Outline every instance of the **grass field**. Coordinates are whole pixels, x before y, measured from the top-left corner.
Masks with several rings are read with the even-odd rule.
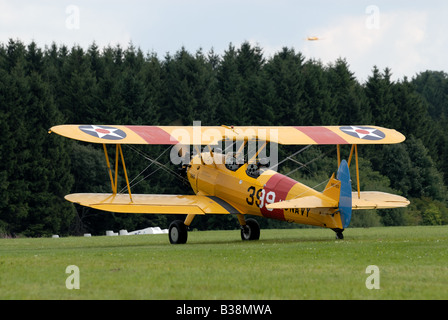
[[[321,229],[262,230],[261,240],[253,242],[241,242],[238,231],[189,232],[188,244],[174,246],[169,243],[167,235],[152,235],[80,238],[0,239],[0,299],[232,299],[443,299],[448,299],[448,226],[440,227],[399,227],[360,229],[347,229],[344,233],[346,240],[335,240],[333,231]],[[79,268],[80,290],[66,288],[66,280],[71,274],[65,273],[68,265],[75,265]],[[366,269],[370,264],[379,268],[380,289],[366,289],[366,279],[371,275],[366,273]]]

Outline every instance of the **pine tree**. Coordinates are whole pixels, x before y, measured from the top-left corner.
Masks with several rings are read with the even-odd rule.
[[[304,91],[303,100],[305,105],[304,109],[311,113],[310,122],[308,125],[335,125],[339,123],[339,118],[335,106],[335,102],[329,91],[328,80],[323,66],[320,62],[312,61],[307,61],[304,65],[303,69],[304,83]]]
[[[38,74],[42,73],[44,64],[43,63],[43,54],[41,49],[37,47],[37,45],[33,40],[27,47],[27,49],[25,57],[27,61],[27,74],[34,72],[38,73]]]
[[[237,69],[241,80],[239,88],[241,105],[242,109],[236,110],[239,114],[247,114],[246,125],[260,125],[272,123],[270,118],[273,118],[273,112],[270,99],[271,99],[272,87],[268,84],[263,82],[262,73],[262,68],[265,62],[263,57],[261,48],[257,46],[253,47],[247,42],[244,42],[237,51],[236,60]]]
[[[448,74],[443,71],[430,71],[428,70],[417,75],[412,81],[415,86],[415,90],[423,97],[427,100],[429,104],[428,108],[428,112],[434,120],[443,115],[448,116]]]
[[[219,97],[218,102],[218,119],[219,123],[227,125],[243,125],[248,119],[248,110],[244,106],[241,96],[241,82],[243,81],[238,70],[237,59],[237,53],[234,46],[230,45],[228,50],[226,50],[219,66],[217,69],[217,93]]]
[[[32,72],[28,79],[29,88],[31,95],[24,113],[25,120],[26,143],[24,147],[31,154],[26,160],[25,178],[28,185],[28,194],[27,203],[30,209],[26,220],[24,234],[32,236],[43,235],[54,233],[68,234],[74,218],[73,208],[62,197],[69,192],[74,179],[69,171],[70,163],[69,155],[67,151],[67,141],[63,141],[60,137],[48,137],[48,128],[61,122],[61,117],[55,106],[48,87],[37,73]]]
[[[163,67],[164,73],[164,94],[165,98],[164,107],[162,113],[166,118],[172,121],[180,120],[185,125],[192,125],[193,121],[202,121],[203,124],[209,124],[215,121],[215,106],[212,99],[211,87],[213,83],[212,78],[213,75],[211,67],[207,62],[201,51],[197,52],[196,56],[192,55],[183,48],[173,56],[167,55],[165,63]]]
[[[327,70],[329,90],[336,101],[334,107],[339,116],[338,123],[342,125],[345,124],[362,124],[371,123],[370,110],[362,88],[359,84],[354,76],[354,73],[349,70],[349,65],[345,59],[337,59],[334,64],[330,64]]]
[[[393,93],[393,83],[391,80],[391,69],[386,68],[382,74],[376,66],[373,69],[373,73],[365,84],[365,93],[372,116],[372,124],[385,127],[397,128],[401,125],[397,119],[397,108],[394,102]]]
[[[162,87],[162,63],[154,53],[147,56],[146,60],[139,72],[139,74],[142,79],[144,84],[145,100],[145,108],[144,115],[142,115],[142,124],[150,125],[153,124],[162,124],[160,115],[163,98]]]
[[[98,105],[97,92],[97,84],[95,76],[90,68],[90,64],[82,48],[78,46],[72,48],[68,56],[64,59],[64,63],[61,68],[61,78],[60,95],[57,101],[60,109],[67,118],[69,122],[81,124],[97,122],[103,111]]]
[[[295,53],[294,49],[289,49],[285,47],[265,64],[264,70],[266,74],[267,80],[271,82],[275,91],[274,103],[273,108],[276,115],[275,123],[282,125],[306,125],[310,123],[310,113],[305,109],[302,97],[304,93],[304,80],[302,73],[304,58],[301,53]]]
[[[29,99],[25,70],[26,63],[25,56],[25,48],[22,43],[10,40],[4,52],[4,68],[1,72],[0,83],[0,116],[3,133],[0,137],[0,173],[5,182],[2,183],[2,189],[6,192],[2,194],[2,202],[0,215],[0,219],[6,232],[11,234],[23,232],[22,223],[28,216],[29,207],[27,200],[30,194],[26,177],[26,168],[30,154],[26,147],[28,143],[26,138],[25,119],[23,115]]]
[[[24,50],[23,45],[11,42],[9,49],[9,62],[15,65],[9,65],[9,73],[2,70],[1,101],[1,119],[6,131],[2,138],[2,155],[0,173],[6,181],[1,187],[7,187],[7,193],[1,206],[2,211],[1,218],[8,226],[8,230],[12,233],[22,233],[26,235],[40,235],[61,231],[68,233],[73,210],[62,198],[70,189],[72,179],[67,167],[62,166],[68,164],[68,158],[61,140],[55,143],[48,140],[47,129],[53,125],[60,123],[62,119],[55,106],[50,91],[39,74],[43,67],[43,54],[32,44],[28,47],[29,51]],[[57,166],[53,165],[53,160],[60,161]],[[15,50],[19,47],[20,53]]]
[[[395,129],[406,135],[413,135],[420,138],[428,149],[433,149],[433,143],[436,143],[436,139],[434,139],[434,127],[431,123],[431,119],[428,113],[428,105],[416,91],[413,85],[405,77],[403,80],[393,85],[393,98],[394,104],[397,108]]]

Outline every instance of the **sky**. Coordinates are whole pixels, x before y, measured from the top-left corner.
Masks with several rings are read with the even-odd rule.
[[[269,58],[284,47],[292,48],[303,53],[306,59],[316,59],[325,64],[334,62],[339,58],[344,58],[360,82],[366,81],[376,65],[381,71],[387,67],[392,70],[392,80],[399,80],[406,76],[410,79],[420,72],[430,70],[448,72],[448,60],[446,56],[448,51],[448,0],[313,0],[309,1],[289,0],[179,0],[148,1],[138,0],[119,1],[115,0],[0,0],[0,43],[6,43],[11,39],[18,39],[27,44],[33,40],[42,48],[53,43],[70,46],[77,45],[87,49],[94,42],[100,47],[120,45],[126,49],[131,43],[145,52],[157,53],[162,59],[167,53],[174,54],[184,46],[191,54],[200,49],[207,53],[212,49],[221,56],[232,44],[237,47],[246,41],[263,49],[264,57]],[[306,37],[319,37],[320,41],[307,41]]]

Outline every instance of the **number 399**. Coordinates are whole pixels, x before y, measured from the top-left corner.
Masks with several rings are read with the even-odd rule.
[[[276,195],[274,191],[270,191],[266,193],[266,192],[263,188],[256,190],[255,186],[252,186],[248,188],[249,195],[246,199],[246,202],[250,205],[254,205],[254,204],[260,208],[263,208],[266,204],[270,204],[275,202]],[[272,211],[274,209],[267,209],[268,211]]]

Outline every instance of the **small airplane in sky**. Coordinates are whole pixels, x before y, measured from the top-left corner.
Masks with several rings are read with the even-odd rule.
[[[249,215],[332,229],[338,239],[343,239],[343,231],[349,226],[353,210],[393,208],[406,207],[410,203],[406,198],[388,193],[372,191],[360,191],[358,157],[358,144],[393,144],[403,142],[406,138],[396,130],[373,126],[302,126],[270,127],[214,126],[155,126],[91,125],[61,125],[53,127],[49,131],[72,139],[103,145],[104,152],[112,189],[111,193],[92,193],[70,194],[65,197],[68,201],[99,210],[121,213],[152,214],[186,214],[185,220],[174,220],[169,227],[169,239],[172,244],[187,243],[188,229],[195,217],[208,214],[230,214],[236,217],[241,227],[241,240],[259,240],[261,227],[255,219],[245,217]],[[173,145],[171,155],[183,168],[194,195],[142,194],[132,194],[121,145],[125,144]],[[336,145],[338,168],[330,177],[322,193],[275,171],[276,164],[271,161],[275,153],[271,148],[270,157],[266,156],[266,148],[278,145]],[[118,193],[118,167],[121,160],[128,193]],[[353,191],[349,168],[354,155],[356,168],[357,190]],[[352,145],[348,160],[341,160],[340,145]],[[115,159],[113,165],[108,153],[108,145],[115,145]],[[190,146],[193,150],[190,156]]]
[[[314,36],[308,36],[308,37],[304,39],[307,41],[319,41],[324,39],[325,38]]]

